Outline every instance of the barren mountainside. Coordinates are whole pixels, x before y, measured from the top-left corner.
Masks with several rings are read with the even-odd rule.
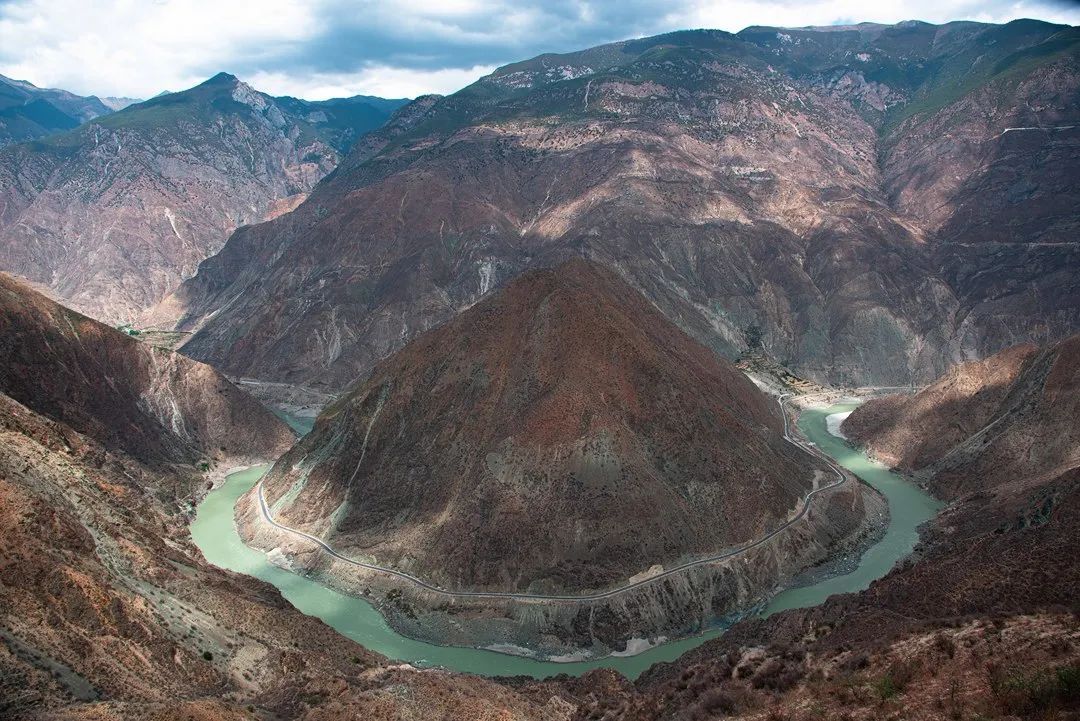
[[[730,358],[759,338],[768,354],[806,377],[835,383],[891,385],[930,381],[956,361],[1021,341],[1060,338],[1079,326],[1073,209],[1077,192],[1077,29],[1032,20],[999,26],[975,23],[875,25],[822,29],[751,28],[736,35],[715,31],[685,31],[507,65],[461,91],[413,110],[409,125],[380,147],[364,146],[289,216],[240,231],[169,300],[185,329],[197,331],[184,352],[240,375],[341,389],[417,334],[443,322],[524,270],[581,254],[616,271],[694,338]]]
[[[1025,477],[1053,476],[1080,464],[1080,336],[1073,336],[1048,348],[1021,346],[1010,348],[982,361],[974,361],[960,365],[914,396],[891,396],[869,402],[845,420],[842,429],[854,441],[865,446],[885,462],[928,479],[937,493],[949,499],[967,493],[992,490]]]
[[[826,467],[785,440],[778,407],[730,365],[685,335],[614,274],[586,261],[573,260],[549,270],[531,271],[438,329],[417,337],[321,415],[313,432],[275,465],[265,482],[267,499],[280,522],[324,537],[340,551],[364,554],[451,588],[550,591],[599,589],[660,564],[668,564],[755,539],[791,516]]]
[[[217,251],[235,228],[280,214],[282,201],[293,206],[335,165],[357,136],[381,124],[399,102],[362,97],[316,102],[266,96],[224,72],[187,91],[165,94],[105,116],[67,132],[0,150],[0,268],[24,276],[76,308],[108,323],[130,322],[194,274],[200,262]]]
[[[0,393],[0,612],[0,717],[7,719],[131,721],[252,719],[253,715],[295,719],[487,718],[538,719],[567,718],[572,692],[541,684],[535,696],[484,679],[436,671],[422,672],[387,661],[290,606],[273,586],[210,566],[190,539],[186,517],[171,503],[145,490],[182,486],[187,478],[101,443],[64,422],[49,418]],[[70,371],[44,359],[39,370],[61,376]]]
[[[112,453],[123,453],[154,469],[186,467],[189,474],[199,463],[208,467],[227,460],[272,460],[289,447],[294,437],[285,424],[211,368],[170,351],[155,348],[61,306],[0,273],[0,392],[44,417],[49,418],[90,438]]]

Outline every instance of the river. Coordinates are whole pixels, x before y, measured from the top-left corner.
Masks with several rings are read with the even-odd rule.
[[[222,486],[210,492],[200,505],[191,529],[192,537],[208,561],[220,567],[252,576],[275,585],[289,602],[302,612],[319,618],[345,636],[380,654],[421,667],[439,667],[483,675],[526,675],[540,678],[562,673],[578,675],[595,668],[613,668],[632,680],[656,662],[669,661],[723,632],[719,626],[697,636],[667,642],[633,656],[616,656],[585,662],[559,663],[471,648],[437,646],[407,638],[390,629],[381,615],[364,599],[348,596],[270,564],[263,553],[245,546],[237,533],[232,512],[238,499],[255,484],[267,468],[259,467],[231,474]],[[831,595],[862,590],[911,552],[918,538],[918,526],[935,515],[941,504],[910,482],[893,473],[828,432],[826,417],[854,409],[855,402],[802,411],[797,424],[802,435],[846,468],[883,493],[890,506],[890,523],[882,539],[866,550],[854,570],[779,593],[761,610],[764,615],[787,609],[817,605]]]

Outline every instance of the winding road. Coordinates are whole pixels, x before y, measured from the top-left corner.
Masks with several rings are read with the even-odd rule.
[[[729,551],[684,563],[650,577],[599,593],[572,595],[555,595],[503,592],[463,591],[450,591],[428,583],[419,578],[398,570],[356,560],[343,555],[318,537],[280,523],[273,518],[263,492],[263,478],[257,484],[257,497],[263,519],[274,527],[310,541],[335,558],[354,566],[401,579],[433,594],[452,599],[496,599],[529,602],[585,602],[609,599],[690,569],[739,556],[767,542],[803,518],[808,512],[811,499],[816,495],[840,486],[847,481],[847,477],[833,461],[811,445],[805,442],[792,432],[786,408],[787,401],[794,395],[789,393],[777,397],[784,425],[784,439],[825,462],[837,476],[837,481],[810,491],[804,498],[799,511],[786,522],[755,541]],[[808,399],[832,392],[826,392],[801,396]]]

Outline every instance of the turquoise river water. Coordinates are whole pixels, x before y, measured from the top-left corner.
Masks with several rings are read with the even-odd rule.
[[[233,515],[236,502],[267,471],[264,466],[231,474],[222,486],[209,493],[199,507],[190,533],[208,561],[220,567],[255,577],[277,586],[284,598],[301,611],[322,620],[343,635],[380,654],[421,667],[438,667],[484,675],[527,675],[539,678],[562,673],[578,675],[595,668],[610,667],[632,679],[657,662],[671,660],[725,631],[719,626],[698,635],[661,644],[636,655],[609,657],[585,662],[557,663],[474,648],[438,646],[407,638],[394,631],[367,601],[341,593],[270,564],[263,553],[245,546],[237,533]],[[820,604],[831,595],[862,590],[884,575],[914,548],[918,538],[918,526],[934,516],[941,504],[909,481],[893,473],[827,431],[826,416],[852,410],[857,404],[851,403],[803,411],[797,423],[803,435],[841,465],[881,492],[889,500],[890,523],[882,539],[865,551],[854,570],[779,593],[762,609],[761,614]]]

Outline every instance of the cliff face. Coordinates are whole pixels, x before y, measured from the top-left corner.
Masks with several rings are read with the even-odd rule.
[[[230,459],[273,459],[290,447],[293,437],[287,426],[262,406],[209,367],[172,352],[152,347],[59,305],[5,275],[0,275],[0,391],[27,407],[97,441],[110,452],[126,454],[153,468],[214,464]]]
[[[748,337],[760,338],[765,351],[806,377],[835,383],[892,385],[933,379],[954,362],[1026,339],[1056,338],[1079,326],[1071,207],[1075,197],[1077,96],[1076,31],[1061,26],[1023,22],[1000,26],[974,24],[867,26],[838,30],[751,29],[734,36],[714,31],[681,32],[516,63],[416,112],[410,127],[380,148],[368,147],[349,160],[289,217],[238,232],[174,297],[184,328],[197,331],[184,352],[240,375],[340,389],[416,335],[450,318],[523,270],[581,254],[613,269],[697,340],[731,358],[744,351]]]
[[[34,281],[79,310],[110,323],[129,322],[167,295],[207,257],[217,251],[235,228],[276,214],[276,202],[307,193],[336,163],[358,135],[381,124],[392,109],[361,98],[310,103],[290,98],[274,98],[257,92],[230,75],[221,74],[190,90],[164,95],[96,119],[71,131],[0,150],[0,267]]]

